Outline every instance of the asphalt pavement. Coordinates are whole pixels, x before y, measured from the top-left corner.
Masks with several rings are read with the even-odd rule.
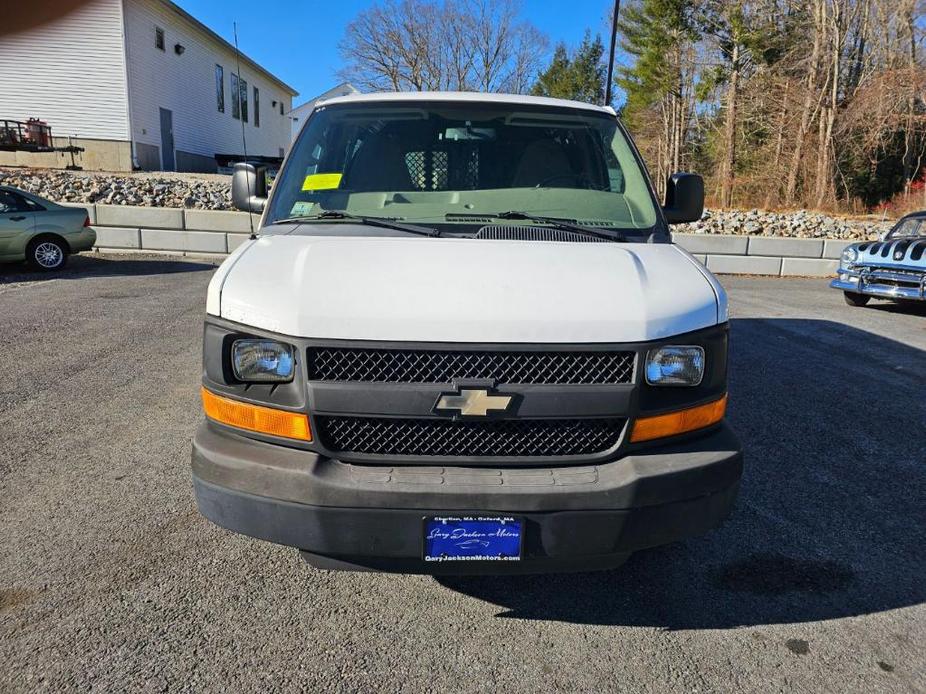
[[[732,304],[730,420],[744,442],[746,470],[736,511],[725,525],[705,537],[638,553],[617,571],[582,574],[520,577],[442,578],[319,571],[302,564],[296,551],[235,535],[208,523],[195,512],[189,468],[190,439],[198,422],[201,324],[212,262],[161,258],[80,256],[57,278],[0,267],[0,691],[507,691],[511,692],[926,691],[926,311],[887,305],[852,309],[822,280],[725,277]]]

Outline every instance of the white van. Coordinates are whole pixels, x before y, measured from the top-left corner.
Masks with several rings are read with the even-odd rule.
[[[240,163],[232,180],[235,205],[261,214],[258,237],[241,245],[216,272],[208,290],[202,397],[206,416],[193,441],[192,466],[199,510],[215,523],[246,535],[296,547],[311,564],[324,568],[436,573],[533,572],[608,568],[620,564],[633,551],[707,532],[730,514],[742,471],[741,446],[724,420],[727,385],[727,300],[717,280],[689,254],[671,243],[668,224],[700,218],[704,185],[698,176],[677,173],[669,182],[666,205],[659,206],[639,154],[611,108],[547,98],[477,93],[397,93],[345,96],[317,104],[268,195],[261,170]]]

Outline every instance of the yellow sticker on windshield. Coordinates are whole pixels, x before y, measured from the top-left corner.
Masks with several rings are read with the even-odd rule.
[[[342,177],[342,173],[318,173],[305,176],[303,184],[302,191],[311,191],[337,189],[338,188]]]

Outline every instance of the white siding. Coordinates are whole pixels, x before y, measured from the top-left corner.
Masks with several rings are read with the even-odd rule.
[[[122,0],[92,0],[59,20],[24,32],[0,37],[0,118],[23,120],[34,116],[48,122],[54,136],[73,136],[85,138],[128,140],[129,134],[124,55],[122,37]]]
[[[235,54],[171,10],[158,0],[125,0],[126,48],[128,59],[128,81],[133,141],[161,147],[159,107],[172,111],[175,149],[208,157],[221,153],[237,154],[242,152],[241,121],[232,118],[232,96],[230,92],[230,78],[235,69]],[[290,139],[290,119],[280,113],[280,101],[286,115],[291,109],[291,95],[243,62],[240,75],[248,82],[248,121],[245,125],[249,155],[279,156],[281,148],[287,147]],[[216,103],[215,64],[224,67],[225,113],[218,112]],[[253,89],[256,85],[260,92],[260,127],[255,127]],[[162,52],[155,47],[155,27],[164,28],[166,49]],[[186,48],[181,56],[173,51],[177,42]]]

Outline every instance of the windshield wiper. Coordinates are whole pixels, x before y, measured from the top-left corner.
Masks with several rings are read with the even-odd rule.
[[[372,226],[432,237],[437,237],[441,235],[439,230],[421,226],[402,223],[385,218],[353,214],[336,210],[327,210],[317,215],[291,217],[272,221],[271,225],[290,223],[299,223],[311,221],[345,219]]]
[[[485,215],[491,217],[508,220],[526,220],[546,224],[562,230],[600,238],[611,241],[623,242],[627,239],[622,232],[616,229],[605,231],[579,225],[562,218],[542,216],[513,210],[498,213]]]

